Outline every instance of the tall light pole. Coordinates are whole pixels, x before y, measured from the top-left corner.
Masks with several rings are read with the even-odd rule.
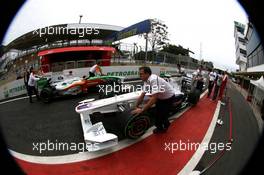
[[[138,48],[137,43],[133,43],[134,45],[133,50],[133,54],[135,58],[135,54],[138,53]]]
[[[147,57],[148,45],[148,34],[147,32],[145,36],[146,41],[145,45],[146,43],[145,48],[145,65],[147,61]]]
[[[200,42],[200,58],[199,58],[201,62],[202,58],[202,42]]]
[[[84,15],[79,15],[80,19],[79,20],[79,25],[81,23],[81,19],[83,16]]]

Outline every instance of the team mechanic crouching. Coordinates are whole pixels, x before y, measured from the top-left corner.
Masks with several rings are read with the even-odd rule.
[[[170,123],[168,119],[169,115],[169,110],[171,109],[175,95],[173,87],[166,81],[160,77],[154,74],[152,74],[150,67],[140,67],[139,70],[139,74],[141,79],[144,83],[143,89],[144,89],[140,96],[137,100],[136,105],[136,109],[132,111],[132,114],[138,115],[146,111],[154,104],[156,104],[156,108],[157,112],[155,116],[155,124],[156,128],[153,131],[153,133],[165,133],[170,125]],[[147,103],[141,108],[139,106],[143,101],[144,97],[147,92],[148,92],[152,95],[151,96]]]

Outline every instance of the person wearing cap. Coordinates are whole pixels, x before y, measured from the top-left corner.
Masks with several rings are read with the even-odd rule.
[[[70,70],[66,76],[68,78],[73,78],[73,72],[71,71]]]
[[[166,81],[162,78],[154,74],[152,74],[151,68],[143,66],[145,67],[139,67],[139,73],[141,80],[143,80],[144,84],[143,89],[144,89],[140,96],[137,100],[136,105],[136,109],[132,110],[132,114],[139,115],[148,110],[152,105],[156,104],[156,109],[157,111],[155,117],[155,124],[156,128],[152,132],[156,134],[158,133],[162,133],[166,132],[170,125],[170,123],[168,119],[169,117],[169,112],[172,106],[175,97],[175,93],[173,87]],[[140,107],[141,102],[142,103],[146,93],[150,93],[150,98],[146,104],[145,103],[143,107]]]

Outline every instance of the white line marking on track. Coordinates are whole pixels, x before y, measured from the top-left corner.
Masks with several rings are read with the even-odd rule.
[[[194,169],[199,162],[203,155],[206,150],[205,147],[201,147],[203,146],[199,147],[192,157],[182,170],[180,171],[179,175],[189,175]],[[220,105],[221,107],[220,101],[218,101],[217,107],[216,107],[214,115],[210,125],[202,142],[201,141],[201,145],[208,143],[209,143],[212,137],[216,124],[219,115],[220,109]]]
[[[21,100],[24,99],[29,98],[27,95],[26,97],[22,97],[9,100],[1,102],[0,101],[0,105],[7,103],[9,103],[15,101]],[[32,95],[32,97],[35,97],[37,95]]]

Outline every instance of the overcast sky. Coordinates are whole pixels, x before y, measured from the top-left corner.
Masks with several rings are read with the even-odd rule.
[[[246,24],[248,20],[247,16],[241,6],[234,0],[144,0],[96,0],[76,0],[72,1],[60,0],[28,0],[22,7],[17,14],[10,26],[4,39],[3,44],[5,45],[23,34],[41,27],[52,25],[70,23],[79,23],[79,14],[83,14],[82,23],[98,23],[114,25],[126,27],[146,19],[152,18],[156,18],[165,22],[168,27],[169,37],[171,44],[180,45],[195,52],[195,54],[190,56],[200,59],[200,47],[201,45],[202,57],[204,60],[211,61],[217,66],[227,69],[239,67],[235,63],[235,55],[234,26],[234,20]],[[127,41],[132,42],[130,37]],[[134,37],[132,39],[138,39]]]

